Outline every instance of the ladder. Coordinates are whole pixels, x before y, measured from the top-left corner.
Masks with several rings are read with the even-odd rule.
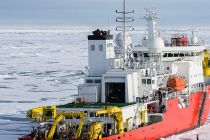
[[[198,116],[197,127],[200,127],[201,126],[201,122],[202,116],[204,112],[206,101],[208,93],[207,92],[203,92],[202,95],[202,96],[199,108],[198,112]]]

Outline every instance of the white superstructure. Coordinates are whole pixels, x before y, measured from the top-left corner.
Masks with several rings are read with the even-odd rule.
[[[153,11],[149,11],[146,18],[148,22],[148,32],[146,36],[142,41],[142,45],[134,45],[130,43],[126,43],[125,49],[121,48],[123,51],[130,47],[129,57],[125,60],[123,56],[124,52],[122,51],[122,55],[115,51],[113,37],[109,31],[103,31],[97,30],[93,32],[93,34],[88,36],[88,49],[89,69],[89,73],[87,77],[85,77],[85,83],[78,86],[79,93],[78,97],[83,99],[88,103],[98,103],[107,104],[126,103],[124,104],[138,103],[134,105],[129,105],[121,108],[122,110],[124,120],[123,122],[129,126],[128,129],[132,129],[142,124],[149,122],[157,122],[162,120],[162,113],[167,110],[166,101],[170,99],[177,98],[179,101],[178,107],[181,109],[187,107],[189,104],[189,95],[200,91],[204,91],[204,80],[202,64],[203,59],[202,52],[207,48],[201,44],[195,35],[193,34],[190,41],[186,35],[178,34],[171,37],[171,42],[166,42],[160,35],[156,25],[156,13]],[[118,46],[123,47],[120,39],[123,35],[118,34],[116,39]],[[91,108],[86,110],[89,112],[95,112]],[[176,79],[181,80],[182,84],[177,83]],[[143,113],[140,116],[139,112]],[[150,111],[143,111],[148,109]],[[173,87],[173,81],[175,84]]]
[[[93,32],[93,35],[89,35],[88,40],[89,75],[85,79],[85,85],[80,85],[79,90],[82,86],[83,93],[78,92],[81,98],[86,96],[81,96],[85,91],[92,96],[97,97],[96,102],[118,102],[129,103],[134,102],[140,98],[145,97],[151,98],[156,91],[163,87],[167,87],[167,82],[170,76],[176,76],[184,79],[187,84],[183,94],[188,94],[195,92],[201,88],[204,83],[202,65],[202,53],[205,48],[205,46],[200,45],[199,40],[193,35],[190,42],[187,36],[181,35],[174,35],[171,39],[171,43],[166,44],[159,34],[156,24],[156,13],[153,11],[148,11],[148,14],[146,18],[148,22],[148,31],[147,35],[143,40],[141,45],[134,46],[131,48],[133,57],[128,60],[128,64],[122,67],[123,58],[119,58],[117,54],[115,54],[113,43],[113,37],[109,32],[97,30]],[[90,87],[93,87],[98,90],[92,90],[90,94]],[[133,46],[128,43],[129,47]],[[87,90],[83,89],[87,87]]]

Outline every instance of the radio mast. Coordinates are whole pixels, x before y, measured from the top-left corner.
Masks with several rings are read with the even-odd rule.
[[[134,30],[133,26],[129,26],[125,24],[129,22],[134,22],[134,18],[126,15],[133,13],[134,13],[134,9],[133,11],[126,11],[126,0],[123,0],[123,11],[120,11],[116,10],[117,15],[118,14],[120,14],[122,15],[116,18],[116,22],[119,22],[123,24],[121,25],[116,27],[117,32],[118,31],[122,31],[123,33],[123,49],[122,54],[123,52],[123,58],[124,62],[125,62],[127,58],[126,51],[126,31],[132,31]]]

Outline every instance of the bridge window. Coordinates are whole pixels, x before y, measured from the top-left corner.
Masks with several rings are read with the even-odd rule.
[[[87,78],[86,83],[93,83],[93,80],[89,79],[88,80]]]
[[[173,54],[172,53],[168,53],[168,57],[173,57]]]
[[[176,53],[175,52],[174,57],[178,57],[179,55],[180,54]]]
[[[151,79],[147,79],[147,84],[151,84]]]
[[[164,53],[163,57],[167,57],[167,53]]]
[[[103,51],[103,45],[101,43],[99,46],[99,51]]]
[[[137,57],[137,53],[133,53],[133,55],[136,59]]]
[[[101,83],[101,80],[97,79],[99,80],[95,80],[95,83]]]
[[[144,53],[144,57],[149,57],[149,53]]]
[[[91,51],[95,51],[95,45],[91,45]]]
[[[142,79],[142,84],[146,84],[146,79]]]
[[[112,43],[108,43],[107,46],[108,47],[113,47]]]
[[[180,55],[180,57],[184,57],[184,53],[180,53],[179,57]]]

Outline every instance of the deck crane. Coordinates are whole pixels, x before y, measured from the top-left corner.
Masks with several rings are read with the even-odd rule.
[[[43,106],[31,109],[28,111],[27,112],[27,117],[30,118],[36,122],[38,122],[47,121],[51,119],[55,119],[56,117],[56,106],[54,105],[52,106]]]
[[[35,121],[38,122],[42,120],[41,117],[42,119],[43,108],[45,107],[36,107],[38,108],[34,108],[27,111],[27,118],[30,118]]]
[[[119,107],[113,106],[105,106],[103,109],[96,111],[96,116],[100,115],[101,114],[107,114],[109,116],[113,115],[114,117],[114,119],[117,123],[117,133],[120,134],[124,132],[123,123],[123,118],[122,111]]]
[[[76,137],[75,137],[76,139],[80,137],[81,133],[84,123],[84,119],[87,115],[86,113],[82,112],[61,112],[63,113],[59,113],[54,122],[53,123],[53,124],[46,138],[46,140],[52,140],[55,133],[56,127],[59,122],[63,119],[63,117],[79,118],[80,118],[80,122],[78,127],[76,131]]]

